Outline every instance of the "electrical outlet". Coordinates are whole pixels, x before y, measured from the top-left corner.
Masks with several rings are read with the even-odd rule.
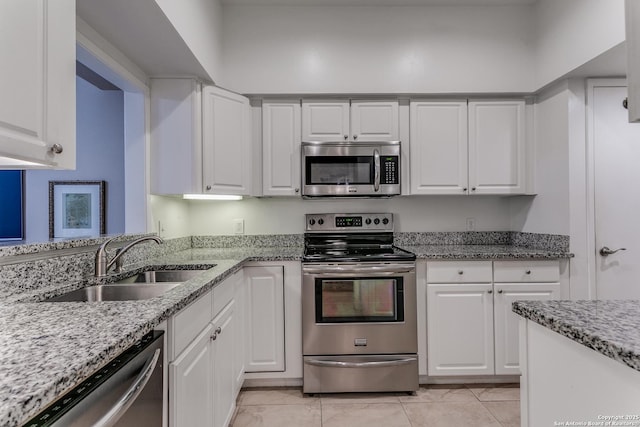
[[[469,231],[475,231],[476,229],[476,219],[474,218],[467,218],[466,221],[466,230]]]
[[[234,219],[233,222],[233,226],[234,234],[244,234],[244,219]]]

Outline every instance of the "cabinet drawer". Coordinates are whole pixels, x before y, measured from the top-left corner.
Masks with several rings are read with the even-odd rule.
[[[213,317],[211,299],[211,292],[209,292],[201,297],[184,309],[170,319],[170,329],[173,340],[171,360],[176,358],[196,337],[207,325]]]
[[[492,280],[492,266],[491,261],[465,261],[461,262],[455,261],[435,261],[431,262],[427,262],[427,283],[490,283]]]
[[[558,282],[560,277],[559,261],[555,260],[547,261],[548,260],[541,261],[530,260],[526,261],[494,261],[494,282],[498,283],[511,282]]]
[[[222,282],[216,285],[213,289],[213,315],[215,316],[234,298],[235,290],[235,283],[239,276],[237,272],[227,278]]]

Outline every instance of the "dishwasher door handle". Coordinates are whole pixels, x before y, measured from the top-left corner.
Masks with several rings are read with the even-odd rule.
[[[111,427],[115,425],[122,415],[134,402],[143,390],[151,377],[160,357],[161,349],[156,349],[151,357],[147,360],[140,373],[133,383],[127,390],[113,407],[101,418],[92,427]]]
[[[304,363],[315,366],[324,367],[351,368],[379,368],[406,365],[415,362],[416,358],[404,358],[402,359],[389,360],[381,361],[359,362],[329,361],[331,360],[319,360],[315,359],[305,360]]]

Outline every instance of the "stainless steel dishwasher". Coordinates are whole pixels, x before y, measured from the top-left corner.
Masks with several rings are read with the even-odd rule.
[[[105,366],[61,397],[32,419],[25,423],[24,427],[64,426],[69,427],[133,427],[162,427],[163,405],[163,353],[164,331],[152,331]]]

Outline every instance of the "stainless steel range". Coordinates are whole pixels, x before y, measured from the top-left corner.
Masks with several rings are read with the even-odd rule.
[[[346,392],[401,391],[411,392],[418,389],[415,255],[393,246],[393,213],[379,214],[307,214],[303,266],[302,300],[304,369],[303,393]]]

